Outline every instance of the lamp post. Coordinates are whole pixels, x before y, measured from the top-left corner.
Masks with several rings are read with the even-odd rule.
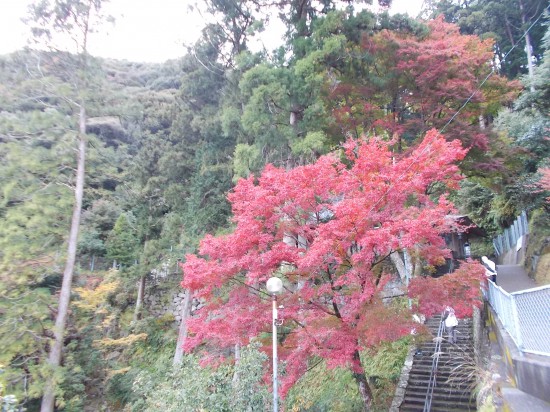
[[[273,359],[273,411],[278,412],[278,385],[277,352],[277,325],[278,321],[277,300],[277,295],[282,292],[283,286],[281,279],[272,276],[266,283],[266,288],[268,292],[272,297],[272,337]]]

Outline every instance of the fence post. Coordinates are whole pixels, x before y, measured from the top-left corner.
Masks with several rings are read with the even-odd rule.
[[[493,243],[497,256],[506,252],[510,250],[517,245],[517,241],[524,235],[529,233],[527,215],[526,211],[522,211],[522,212],[515,220],[512,225],[505,229],[504,229],[502,233],[493,238]]]
[[[504,229],[504,231],[502,235],[504,242],[504,253],[508,252],[510,249],[510,232],[508,229]]]
[[[516,331],[517,346],[522,353],[524,348],[523,346],[522,335],[521,337],[520,323],[518,313],[516,300],[514,295],[511,295],[512,301],[512,320],[514,324],[513,326]]]
[[[524,229],[524,234],[528,234],[529,232],[527,214],[525,210],[523,211],[522,212],[521,217]]]

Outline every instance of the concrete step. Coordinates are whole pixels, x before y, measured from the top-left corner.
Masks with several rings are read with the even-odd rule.
[[[467,369],[465,365],[460,362],[456,363],[446,362],[440,362],[437,366],[438,370],[440,374],[449,372],[450,373],[457,372],[454,374],[464,376]],[[432,366],[432,362],[428,363],[420,363],[416,365],[415,369],[422,373],[427,370],[431,372]]]
[[[443,340],[438,344],[432,340],[424,342],[414,355],[412,368],[409,373],[409,378],[405,392],[405,396],[399,411],[423,411],[435,357],[438,356],[437,369],[432,396],[431,411],[443,411],[447,412],[470,411],[476,411],[476,403],[471,394],[475,384],[475,378],[467,373],[474,357],[473,346],[473,339],[471,330],[472,324],[471,319],[459,321],[457,328],[457,344],[450,344],[446,339],[447,333],[443,332]],[[426,325],[431,329],[432,335],[436,336],[440,325],[440,316],[427,320]],[[434,354],[438,345],[439,352]]]
[[[435,397],[432,398],[431,409],[433,411],[439,409],[439,410],[458,411],[476,411],[476,404],[475,400],[471,400],[467,397],[463,398],[458,398],[454,396],[449,396]],[[418,410],[422,411],[426,400],[425,396],[419,395],[416,396],[412,395],[406,395],[402,406],[400,409],[401,411],[408,410]]]
[[[452,394],[435,394],[432,398],[432,408],[437,407],[452,407],[457,409],[461,408],[464,410],[476,409],[476,404],[475,400],[470,400],[469,396],[459,396]],[[411,406],[418,406],[423,407],[427,401],[425,393],[420,393],[416,394],[406,394],[402,407]]]
[[[461,393],[471,392],[472,388],[472,382],[452,382],[449,386],[446,380],[438,381],[433,393],[436,391],[442,393]],[[419,391],[421,390],[425,392],[429,381],[428,379],[422,380],[415,379],[411,379],[408,384],[408,388],[410,388],[411,392],[418,390]]]
[[[454,359],[458,360],[473,359],[474,355],[474,350],[467,348],[461,348],[457,347],[453,348],[445,347],[441,347],[438,352],[439,358]],[[420,353],[417,350],[417,354],[413,357],[415,361],[421,361],[429,359],[432,359],[436,352],[435,353],[436,348],[430,348],[422,348]]]
[[[418,359],[414,359],[415,365],[422,365],[431,367],[434,360],[438,362],[438,367],[450,367],[455,368],[453,367],[461,366],[465,367],[474,363],[470,358],[461,358],[453,357],[446,355],[440,355],[436,358],[431,356],[425,357]]]
[[[438,366],[437,375],[439,379],[447,379],[452,378],[463,377],[467,374],[459,369],[449,368],[450,367],[443,368]],[[423,378],[427,376],[430,376],[431,372],[431,367],[418,367],[413,370],[412,369],[408,376],[414,377]]]
[[[470,394],[458,393],[434,393],[432,400],[432,406],[436,405],[440,406],[444,406],[446,404],[449,406],[455,406],[455,408],[457,404],[463,404],[468,405],[469,409],[473,404],[475,407],[475,399],[471,399]],[[410,405],[421,405],[423,406],[426,400],[426,394],[421,392],[409,394],[405,395],[405,402]]]

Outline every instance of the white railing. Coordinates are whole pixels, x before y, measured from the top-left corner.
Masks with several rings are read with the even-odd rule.
[[[506,330],[512,338],[520,351],[541,355],[550,356],[550,285],[509,293],[492,282],[488,282],[489,286],[487,296],[489,302]]]

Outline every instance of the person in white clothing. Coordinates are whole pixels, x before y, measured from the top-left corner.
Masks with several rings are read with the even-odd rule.
[[[493,283],[497,284],[497,275],[496,264],[485,256],[482,256],[481,260],[483,265],[485,268],[485,272],[487,279],[490,279]]]
[[[449,306],[447,306],[444,313],[443,318],[448,335],[448,339],[451,344],[456,344],[457,340],[456,335],[456,327],[458,324],[458,320],[456,317],[455,312],[453,308]]]

